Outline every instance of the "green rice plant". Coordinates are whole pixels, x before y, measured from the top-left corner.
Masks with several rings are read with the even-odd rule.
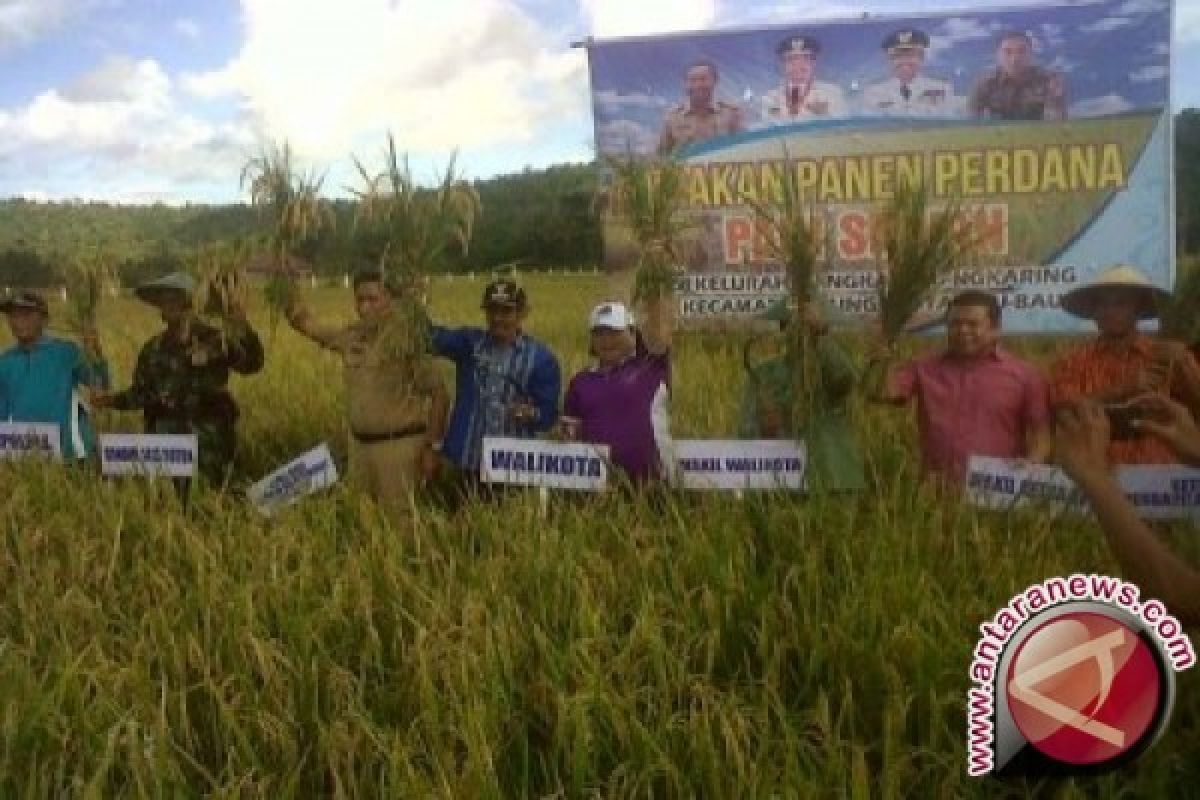
[[[637,249],[632,296],[634,302],[643,302],[669,296],[673,291],[681,256],[681,237],[693,226],[686,216],[686,175],[682,163],[671,158],[652,161],[640,160],[629,154],[623,158],[607,157],[606,162],[613,174],[613,182],[606,211],[630,230]]]
[[[880,209],[876,226],[877,244],[881,265],[887,270],[886,280],[881,280],[879,291],[883,337],[891,344],[896,341],[913,315],[936,287],[955,269],[966,264],[976,250],[978,237],[961,219],[961,204],[955,201],[940,209],[932,208],[928,187],[901,181],[892,197]]]

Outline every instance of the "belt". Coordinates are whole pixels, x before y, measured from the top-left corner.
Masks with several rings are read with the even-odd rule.
[[[429,429],[426,424],[418,423],[393,431],[381,433],[362,433],[351,431],[353,438],[360,443],[367,444],[389,441],[425,433]]]

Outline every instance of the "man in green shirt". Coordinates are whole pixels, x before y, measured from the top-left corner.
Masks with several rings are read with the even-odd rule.
[[[805,443],[807,454],[806,480],[809,490],[851,491],[864,489],[866,485],[863,462],[849,422],[848,403],[857,379],[857,371],[846,349],[828,335],[828,326],[816,304],[809,303],[798,316],[814,346],[809,350],[816,362],[813,397],[799,410],[794,397],[801,379],[785,353],[746,365],[748,373],[739,416],[739,435],[743,438],[794,438]],[[793,315],[784,298],[762,315],[763,319],[778,322],[783,330],[792,322]]]

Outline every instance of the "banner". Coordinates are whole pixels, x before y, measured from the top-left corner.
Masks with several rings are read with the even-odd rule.
[[[0,422],[0,461],[33,458],[61,461],[61,443],[58,425],[52,424],[28,423],[21,422]]]
[[[820,290],[850,320],[866,321],[877,311],[881,273],[874,233],[879,209],[900,182],[923,182],[935,207],[960,203],[962,225],[981,241],[972,265],[950,276],[927,310],[937,310],[959,289],[996,291],[1005,309],[1005,329],[1010,332],[1081,331],[1085,324],[1059,310],[1061,295],[1118,262],[1135,264],[1163,288],[1173,284],[1172,123],[1170,104],[1171,8],[1168,1],[1093,0],[1022,8],[902,15],[588,42],[597,151],[605,158],[676,156],[684,163],[691,229],[683,242],[677,291],[680,313],[688,320],[730,319],[762,312],[787,286],[754,208],[778,206],[786,169],[816,209]],[[627,268],[636,256],[630,231],[610,218],[604,225],[606,262],[613,271]]]
[[[485,482],[572,490],[603,491],[607,484],[609,451],[607,446],[570,442],[559,442],[486,436],[483,440],[481,467],[481,480]]]
[[[334,485],[338,479],[337,469],[327,444],[322,443],[266,476],[247,490],[247,497],[259,512],[269,516],[281,508],[295,503],[304,497]]]
[[[804,479],[806,455],[803,443],[786,440],[674,440],[671,446],[674,459],[676,483],[682,488],[700,490],[777,490],[800,491],[805,488]]]
[[[191,477],[195,473],[198,450],[197,437],[193,434],[103,434],[98,438],[103,474],[107,476],[180,477]]]
[[[1032,465],[1016,460],[974,456],[969,461],[965,492],[969,502],[982,508],[1001,510],[1025,507],[1032,503],[1076,513],[1089,514],[1090,510],[1087,500],[1082,493],[1059,468],[1045,465]],[[1119,485],[1143,519],[1174,519],[1200,516],[1200,470],[1177,465],[1138,465],[1118,467],[1116,474]]]

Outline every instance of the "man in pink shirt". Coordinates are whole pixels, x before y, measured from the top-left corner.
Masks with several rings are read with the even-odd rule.
[[[1001,310],[994,296],[984,292],[970,291],[955,295],[946,313],[947,337],[945,350],[895,367],[890,364],[890,350],[873,361],[873,400],[902,406],[916,398],[923,473],[961,484],[971,455],[977,455],[1046,461],[1050,449],[1047,383],[1035,367],[1012,356],[999,345]]]

